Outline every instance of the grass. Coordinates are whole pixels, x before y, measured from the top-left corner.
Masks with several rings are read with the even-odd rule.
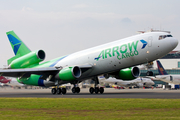
[[[180,99],[122,99],[106,98],[108,99],[94,98],[0,98],[0,118],[4,120],[9,119],[24,119],[28,120],[35,119],[40,119],[47,120],[52,119],[71,120],[69,119],[78,120],[80,119],[87,120],[102,119],[107,120],[112,119],[114,120],[119,119],[123,119],[127,120],[132,119],[152,119],[154,120],[159,119],[163,120],[170,119],[180,119]]]

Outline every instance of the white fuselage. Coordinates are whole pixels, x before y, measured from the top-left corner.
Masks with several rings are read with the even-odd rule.
[[[180,75],[157,75],[155,79],[155,80],[159,80],[167,83],[180,84]]]
[[[177,45],[178,44],[178,40],[172,37],[168,37],[164,39],[159,40],[159,36],[162,35],[169,35],[169,33],[161,32],[148,32],[150,33],[146,33],[137,35],[123,39],[112,42],[85,50],[71,54],[60,60],[55,66],[56,67],[62,66],[63,67],[76,66],[87,64],[94,66],[86,72],[82,74],[81,79],[85,79],[90,78],[90,77],[112,72],[122,69],[148,62],[155,60],[163,56],[174,49]],[[140,40],[147,42],[147,46],[142,42]]]
[[[22,84],[18,82],[16,78],[9,78],[12,80],[8,83],[5,83],[8,85],[14,87],[23,87],[27,85],[23,84]]]
[[[101,83],[102,82],[113,84],[124,87],[129,87],[136,86],[141,87],[145,86],[150,87],[153,85],[154,85],[154,83],[151,79],[147,78],[139,78],[132,80],[125,81],[114,78],[110,78],[106,79],[101,79]]]

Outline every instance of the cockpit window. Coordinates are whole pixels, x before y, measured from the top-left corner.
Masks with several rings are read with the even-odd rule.
[[[171,35],[167,35],[167,37],[174,37]]]
[[[174,37],[171,35],[160,35],[159,38],[159,40],[164,39],[167,37]]]

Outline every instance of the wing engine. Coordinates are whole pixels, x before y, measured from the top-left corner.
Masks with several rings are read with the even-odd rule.
[[[132,67],[130,68],[122,69],[117,73],[115,75],[116,80],[117,79],[128,80],[132,80],[138,77],[139,77],[140,73],[140,71],[138,67]]]
[[[81,69],[77,66],[73,66],[75,67],[68,67],[64,68],[61,70],[60,71],[55,77],[57,80],[70,81],[74,80],[80,77],[82,72],[81,73]]]

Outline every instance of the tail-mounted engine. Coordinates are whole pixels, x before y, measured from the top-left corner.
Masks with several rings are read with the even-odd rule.
[[[13,69],[17,68],[15,69],[20,68],[24,68],[28,67],[32,65],[39,64],[39,62],[43,61],[45,58],[45,52],[42,50],[36,50],[38,51],[34,51],[20,57],[12,61],[10,65],[9,64],[9,68]]]

